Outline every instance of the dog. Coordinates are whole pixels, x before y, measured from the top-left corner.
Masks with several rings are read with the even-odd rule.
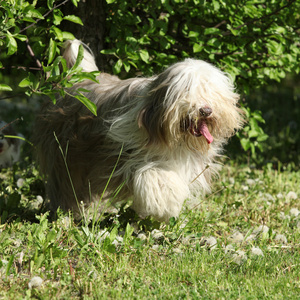
[[[244,120],[242,111],[238,106],[239,96],[230,77],[209,63],[194,59],[186,59],[169,67],[160,74],[147,78],[134,78],[122,80],[116,76],[102,73],[97,77],[98,83],[87,80],[77,84],[67,91],[67,95],[58,99],[55,105],[50,101],[42,109],[36,121],[35,143],[40,170],[47,180],[46,190],[53,210],[59,208],[80,212],[80,202],[88,206],[95,201],[115,203],[121,201],[132,200],[132,207],[141,218],[151,216],[160,221],[168,222],[169,218],[178,216],[186,199],[202,196],[210,191],[213,176],[217,174],[219,169],[218,157],[222,155],[223,147],[231,136],[242,127]],[[63,56],[70,68],[75,63],[81,42],[76,40],[66,42]],[[93,54],[85,47],[81,67],[84,72],[98,71]],[[93,115],[81,102],[73,97],[80,88],[83,94],[97,106],[97,116]]]
[[[12,166],[15,162],[19,161],[20,156],[21,140],[16,138],[11,138],[5,136],[21,136],[20,134],[16,133],[16,132],[11,125],[3,121],[0,121],[0,169],[5,168]]]

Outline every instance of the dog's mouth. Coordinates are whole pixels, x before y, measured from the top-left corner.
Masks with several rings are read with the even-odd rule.
[[[204,107],[199,109],[200,114],[200,118],[195,120],[190,118],[186,119],[184,127],[195,137],[199,137],[203,136],[206,140],[209,145],[213,142],[213,137],[210,132],[207,125],[207,119],[212,113],[212,109],[208,107]]]
[[[189,130],[192,135],[196,137],[198,137],[203,136],[206,140],[208,144],[212,143],[213,139],[213,137],[210,132],[207,125],[206,121],[203,119],[201,119],[197,122],[196,122],[192,120],[190,123]]]

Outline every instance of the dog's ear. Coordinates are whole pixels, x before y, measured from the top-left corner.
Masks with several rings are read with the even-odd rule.
[[[148,141],[147,145],[166,143],[163,126],[161,123],[161,117],[158,112],[158,108],[153,105],[150,105],[146,107],[140,112],[138,119],[138,124],[140,128],[144,128],[147,132],[148,136]]]
[[[167,136],[168,128],[166,128],[167,124],[165,122],[165,115],[168,109],[167,104],[166,98],[168,93],[170,83],[170,79],[165,72],[161,74],[152,82],[148,92],[145,107],[141,111],[138,118],[138,123],[139,127],[145,128],[148,134],[148,145],[153,144],[161,144],[163,143],[168,145],[168,138]]]

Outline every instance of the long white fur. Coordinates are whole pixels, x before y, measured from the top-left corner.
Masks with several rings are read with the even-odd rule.
[[[117,157],[122,147],[121,158],[123,162],[114,172],[113,178],[120,178],[125,182],[126,196],[132,196],[133,208],[141,217],[152,216],[161,221],[168,221],[170,217],[177,217],[185,200],[192,197],[198,197],[210,191],[212,176],[218,173],[219,165],[216,161],[229,137],[233,135],[242,125],[243,121],[242,113],[237,106],[239,95],[235,93],[235,89],[232,81],[228,76],[217,68],[206,62],[193,59],[187,59],[170,67],[160,74],[149,78],[137,78],[121,80],[116,77],[103,73],[98,77],[100,83],[88,82],[80,83],[76,87],[83,87],[91,92],[85,95],[98,106],[98,120],[102,122],[100,134],[105,134],[106,147],[110,147],[111,152],[108,156]],[[195,120],[199,119],[199,109],[203,107],[211,107],[213,112],[211,116],[207,118],[208,126],[214,138],[213,142],[209,145],[204,137],[196,137],[186,131],[182,131],[181,123],[184,118]],[[55,161],[51,161],[52,149],[47,149],[49,142],[38,141],[37,148],[42,161],[44,161],[43,173],[52,174]],[[76,60],[80,42],[75,40],[67,43],[64,55],[70,68]],[[84,58],[80,65],[84,71],[89,72],[98,70],[93,55],[85,49]],[[105,161],[95,161],[94,170],[89,174],[81,174],[93,178],[101,171],[100,165],[106,165]],[[47,140],[53,130],[46,122],[46,130],[38,134],[38,138]],[[110,174],[99,174],[99,180],[107,180]],[[63,108],[67,100],[61,99],[58,103]],[[95,154],[101,154],[102,150],[97,148]],[[52,185],[51,190],[60,190]],[[207,165],[211,166],[205,171]],[[86,198],[81,200],[89,202]]]

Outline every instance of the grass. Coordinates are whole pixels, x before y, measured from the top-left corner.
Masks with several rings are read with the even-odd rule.
[[[260,170],[230,166],[225,167],[215,188],[215,193],[202,200],[196,208],[184,210],[178,220],[171,220],[169,225],[159,225],[151,220],[140,221],[130,214],[129,208],[121,215],[105,216],[101,222],[93,225],[75,223],[71,215],[59,211],[55,219],[40,205],[43,194],[43,187],[34,165],[30,164],[25,171],[16,167],[0,174],[0,211],[1,215],[0,236],[0,299],[95,299],[247,299],[298,299],[300,292],[300,206],[299,202],[300,188],[300,173],[288,169],[281,171],[273,170],[269,165]],[[41,277],[42,283],[35,284],[33,277]],[[253,254],[253,247],[262,250],[257,254]]]

